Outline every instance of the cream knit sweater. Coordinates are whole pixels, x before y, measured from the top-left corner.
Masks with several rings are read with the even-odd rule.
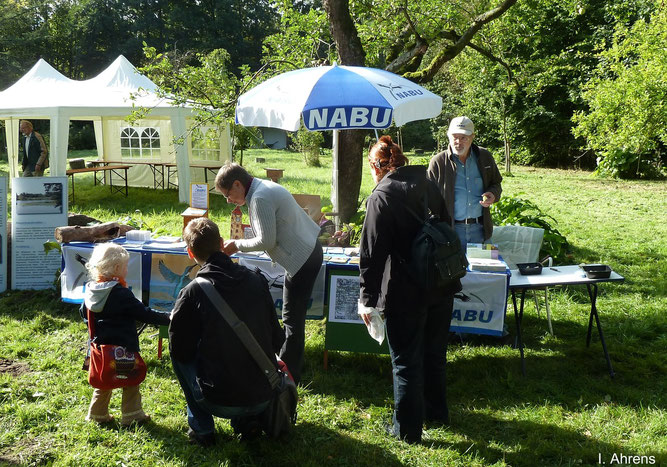
[[[236,240],[235,242],[240,251],[266,251],[270,258],[284,268],[290,276],[294,276],[304,264],[314,249],[320,229],[317,225],[297,203],[287,189],[273,182],[254,178],[246,197],[250,220],[255,236],[251,239]]]

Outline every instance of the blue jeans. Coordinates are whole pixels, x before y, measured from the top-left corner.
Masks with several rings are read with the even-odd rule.
[[[385,311],[387,338],[392,362],[395,409],[393,416],[393,432],[400,438],[412,443],[420,442],[424,419],[447,423],[449,418],[446,393],[446,355],[453,304],[453,295],[432,298],[429,304],[413,310]]]
[[[467,247],[467,243],[480,243],[480,244],[484,242],[484,235],[483,224],[479,223],[471,224],[455,223],[454,226],[462,245],[463,252],[465,253]]]
[[[194,362],[186,364],[172,358],[173,369],[185,395],[187,406],[188,426],[198,435],[206,435],[215,432],[213,416],[231,419],[231,425],[235,428],[242,426],[246,420],[262,413],[269,406],[269,400],[253,406],[241,407],[233,407],[217,405],[206,400],[202,394],[201,389],[196,379],[196,368]]]

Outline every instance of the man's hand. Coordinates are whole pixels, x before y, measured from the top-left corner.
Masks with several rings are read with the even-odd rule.
[[[495,197],[493,193],[489,192],[485,192],[482,196],[482,201],[481,199],[480,204],[484,207],[488,207],[492,205],[495,201]]]
[[[223,252],[228,255],[231,255],[239,251],[239,250],[234,240],[226,240],[224,243]]]

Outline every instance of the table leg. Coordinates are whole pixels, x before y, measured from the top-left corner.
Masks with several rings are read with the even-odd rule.
[[[171,188],[172,184],[175,188],[177,188],[177,185],[172,183],[171,180],[171,168],[169,165],[167,168],[167,174],[166,187],[167,189]]]
[[[125,197],[129,196],[128,195],[128,174],[127,176],[128,169],[126,168],[124,169],[125,179]]]
[[[162,337],[159,337],[158,344],[157,358],[159,359],[163,358],[162,357],[163,344]]]
[[[516,292],[512,289],[512,298],[514,310],[516,327],[516,332],[515,347],[519,347],[521,362],[522,374],[526,377],[526,370],[524,352],[521,330],[523,313],[525,296],[526,294],[526,289],[522,289],[521,292],[520,311],[517,311],[516,296]]]
[[[110,191],[112,194],[117,192],[119,193],[123,193],[123,187],[113,187],[113,174],[117,175],[120,178],[125,181],[124,191],[126,198],[128,195],[128,178],[127,173],[128,169],[126,168],[122,170],[124,170],[124,176],[119,172],[115,169],[111,169],[109,175],[109,181]]]
[[[591,336],[592,320],[595,319],[596,324],[601,342],[611,378],[614,378],[615,375],[610,358],[606,345],[597,310],[596,303],[598,291],[597,284],[586,284],[591,302],[591,310],[589,318],[589,325],[587,337],[587,346],[589,346]]]

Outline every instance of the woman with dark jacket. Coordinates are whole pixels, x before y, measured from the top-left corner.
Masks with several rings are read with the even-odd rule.
[[[370,314],[375,311],[383,312],[386,323],[386,332],[392,361],[395,407],[392,426],[388,430],[391,435],[411,443],[421,442],[423,420],[444,424],[449,422],[446,394],[446,352],[453,305],[453,294],[460,290],[460,281],[448,289],[426,293],[409,277],[404,261],[410,258],[411,244],[421,227],[420,222],[408,212],[407,207],[419,214],[424,213],[426,202],[430,213],[447,212],[441,207],[444,202],[435,184],[426,178],[426,168],[422,166],[407,166],[407,159],[390,137],[385,135],[370,149],[369,158],[371,173],[377,185],[367,202],[367,211],[362,231],[360,246],[360,292],[359,313],[366,323],[370,325]]]

